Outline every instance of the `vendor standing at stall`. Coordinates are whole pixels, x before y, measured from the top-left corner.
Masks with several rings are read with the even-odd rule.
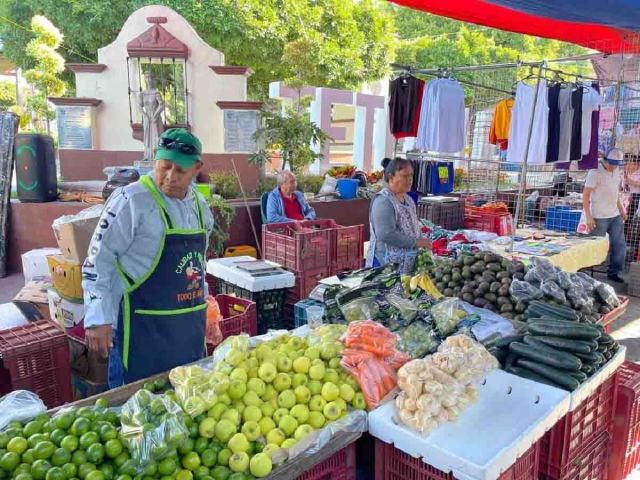
[[[619,166],[623,164],[624,154],[620,149],[612,148],[599,164],[598,169],[590,170],[586,178],[583,196],[583,207],[587,225],[594,236],[602,236],[609,235],[610,249],[610,257],[608,273],[608,278],[614,282],[623,283],[624,281],[620,275],[623,270],[626,253],[626,241],[624,231],[624,224],[628,216],[620,199],[621,175]]]
[[[407,193],[411,190],[413,179],[413,169],[411,164],[408,160],[400,158],[391,159],[385,158],[382,163],[386,185],[372,200],[369,213],[370,229],[370,241],[366,264],[369,267],[383,265],[389,263],[398,263],[400,267],[400,274],[412,274],[415,260],[419,249],[431,249],[431,240],[422,236],[420,223],[417,214],[416,205]]]
[[[89,255],[83,266],[86,342],[89,348],[109,357],[109,387],[113,388],[201,359],[205,353],[206,305],[205,267],[207,243],[213,224],[213,217],[204,198],[191,185],[202,168],[200,140],[184,129],[170,129],[163,133],[156,150],[154,170],[140,180],[114,192],[105,207],[89,249]]]

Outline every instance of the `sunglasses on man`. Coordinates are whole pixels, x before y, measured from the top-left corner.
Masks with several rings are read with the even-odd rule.
[[[176,150],[181,153],[189,155],[200,153],[196,146],[171,139],[167,138],[161,138],[159,142],[159,146],[161,146],[168,150]]]

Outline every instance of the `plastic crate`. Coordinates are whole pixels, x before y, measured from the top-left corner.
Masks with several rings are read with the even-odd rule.
[[[640,464],[640,366],[630,362],[625,362],[619,369],[619,380],[618,393],[614,415],[611,457],[609,467],[609,480],[621,480],[628,477]]]
[[[325,268],[321,268],[308,271],[295,273],[295,286],[289,289],[286,298],[286,302],[290,304],[295,305],[298,301],[307,299],[310,294],[320,281],[330,276],[331,276],[329,270]]]
[[[546,476],[557,480],[565,478],[572,465],[581,453],[592,447],[604,432],[610,435],[613,425],[613,417],[618,379],[617,373],[603,382],[600,386],[575,409],[562,418],[541,440],[540,459],[540,472]]]
[[[417,205],[417,214],[420,219],[426,219],[446,230],[457,230],[464,227],[465,211],[465,201],[457,198],[456,201],[434,202],[419,202]]]
[[[420,458],[414,457],[398,449],[394,445],[383,442],[375,438],[375,480],[451,480],[455,478],[452,473],[446,473],[426,463]],[[499,480],[538,480],[538,462],[540,442],[536,443],[510,467],[500,475]]]
[[[205,278],[208,288],[208,294],[211,295],[215,296],[217,291],[217,278],[214,276],[207,273],[205,276]]]
[[[340,450],[327,459],[321,462],[303,474],[296,478],[296,480],[356,480],[356,445],[355,442]]]
[[[222,339],[242,333],[246,333],[252,336],[256,336],[258,332],[257,324],[256,305],[253,301],[224,294],[218,294],[216,298],[223,320],[219,325],[222,335]],[[209,356],[217,344],[207,342],[207,349]]]
[[[620,480],[608,477],[608,469],[609,451],[611,444],[610,434],[606,432],[601,434],[589,448],[575,458],[571,465],[568,466],[565,474],[561,480]]]
[[[330,265],[330,276],[349,270],[357,270],[364,266],[364,225],[356,225],[354,226],[338,226],[331,231],[331,251],[332,253]]]
[[[330,231],[323,228],[313,228],[305,226],[303,221],[302,223],[287,223],[263,225],[262,238],[262,251],[263,259],[275,262],[287,269],[298,271],[305,271],[318,268],[328,268],[330,263]]]
[[[470,230],[475,230],[495,233],[501,236],[511,235],[512,231],[512,218],[511,214],[505,213],[496,214],[492,213],[472,214],[466,213],[464,220],[464,228]]]
[[[320,302],[310,299],[306,299],[298,302],[294,305],[294,324],[295,328],[308,324],[307,308],[312,307],[320,307],[324,308],[324,304]]]
[[[283,328],[283,316],[286,297],[288,289],[281,289],[265,290],[257,292],[253,292],[218,278],[216,284],[217,294],[233,295],[237,297],[255,302],[256,308],[257,334],[262,334],[271,329],[279,329]]]
[[[73,401],[68,342],[64,331],[54,323],[48,320],[41,320],[22,326],[0,331],[0,355],[2,362],[0,369],[0,394],[5,394],[13,390],[31,390],[39,396],[48,408],[59,406],[65,403]]]
[[[582,210],[573,210],[566,206],[554,206],[546,208],[545,229],[566,232],[576,232],[582,212]]]

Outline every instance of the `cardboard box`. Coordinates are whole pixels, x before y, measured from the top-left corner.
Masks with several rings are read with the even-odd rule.
[[[96,383],[84,378],[73,371],[71,375],[72,388],[72,392],[74,400],[75,401],[90,397],[104,392],[108,390],[108,385],[106,382],[102,383]]]
[[[57,248],[44,248],[40,249],[36,249],[25,253],[21,256],[24,278],[26,284],[34,280],[41,280],[49,276],[49,268],[47,258],[47,256],[52,255],[61,254],[61,250]]]
[[[102,384],[107,382],[108,374],[108,358],[103,358],[97,353],[87,348],[84,341],[72,337],[68,337],[71,353],[72,351],[71,366],[72,372],[85,379],[97,384]]]
[[[29,321],[41,320],[45,318],[54,319],[50,314],[48,294],[48,290],[52,288],[52,283],[41,281],[31,281],[24,287],[12,301]]]
[[[66,216],[59,219],[54,222],[53,228],[58,244],[63,256],[79,264],[83,264],[87,256],[89,245],[99,220],[101,208],[94,210],[90,209],[85,210],[74,216]]]
[[[85,313],[84,304],[75,303],[64,299],[54,289],[50,289],[47,293],[48,303],[48,310],[49,318],[55,321],[64,329],[67,335],[82,339],[85,337],[84,322],[84,315]]]
[[[74,302],[79,303],[83,303],[82,279],[81,264],[65,258],[61,255],[48,255],[47,260],[54,289],[65,299]]]

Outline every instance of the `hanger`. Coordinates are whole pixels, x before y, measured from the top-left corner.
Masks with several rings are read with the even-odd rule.
[[[521,80],[517,81],[513,84],[512,88],[516,88],[517,84],[521,82],[525,82],[525,81],[535,77],[537,76],[533,73],[533,66],[529,66],[529,73],[526,77]]]

